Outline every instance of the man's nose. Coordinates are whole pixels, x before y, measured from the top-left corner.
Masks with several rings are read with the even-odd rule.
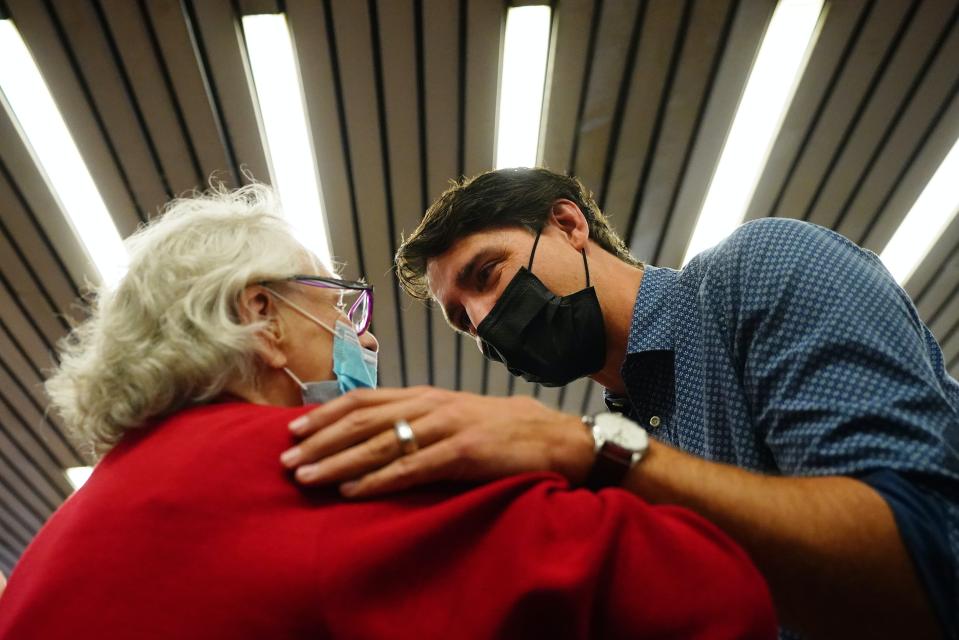
[[[495,305],[496,301],[495,297],[490,294],[485,296],[464,300],[463,304],[466,312],[474,329],[478,328],[483,321]]]
[[[369,349],[375,352],[378,352],[378,342],[374,335],[370,331],[366,331],[361,335],[359,337],[359,342],[364,348]]]

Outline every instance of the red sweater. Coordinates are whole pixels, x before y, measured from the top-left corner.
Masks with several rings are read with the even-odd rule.
[[[61,506],[23,554],[0,601],[0,639],[106,638],[456,638],[775,638],[776,622],[766,585],[743,551],[713,525],[683,508],[650,505],[622,490],[571,490],[561,477],[545,473],[524,475],[476,487],[434,487],[379,500],[347,502],[331,490],[300,490],[278,463],[278,454],[291,444],[287,423],[304,410],[233,403],[187,410],[148,430],[128,436],[100,462],[88,483]]]

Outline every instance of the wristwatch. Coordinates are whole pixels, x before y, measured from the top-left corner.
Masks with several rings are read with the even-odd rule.
[[[611,486],[620,486],[625,475],[644,455],[648,447],[648,435],[640,425],[618,413],[601,413],[593,416],[583,416],[582,421],[590,430],[594,439],[596,456],[593,467],[586,481],[586,486],[593,490]]]

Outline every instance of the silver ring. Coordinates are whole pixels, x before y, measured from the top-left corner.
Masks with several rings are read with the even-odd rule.
[[[406,455],[415,452],[418,448],[418,444],[415,435],[409,422],[404,419],[400,419],[394,425],[394,430],[400,446],[401,454]]]

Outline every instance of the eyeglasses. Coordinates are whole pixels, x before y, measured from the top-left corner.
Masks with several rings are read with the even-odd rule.
[[[292,281],[319,288],[340,290],[340,298],[336,307],[348,317],[358,335],[361,335],[367,331],[371,323],[373,307],[373,287],[367,283],[320,276],[306,275],[296,275],[286,278],[280,279],[280,281]],[[347,309],[346,297],[357,296]],[[258,284],[268,284],[267,280]]]

